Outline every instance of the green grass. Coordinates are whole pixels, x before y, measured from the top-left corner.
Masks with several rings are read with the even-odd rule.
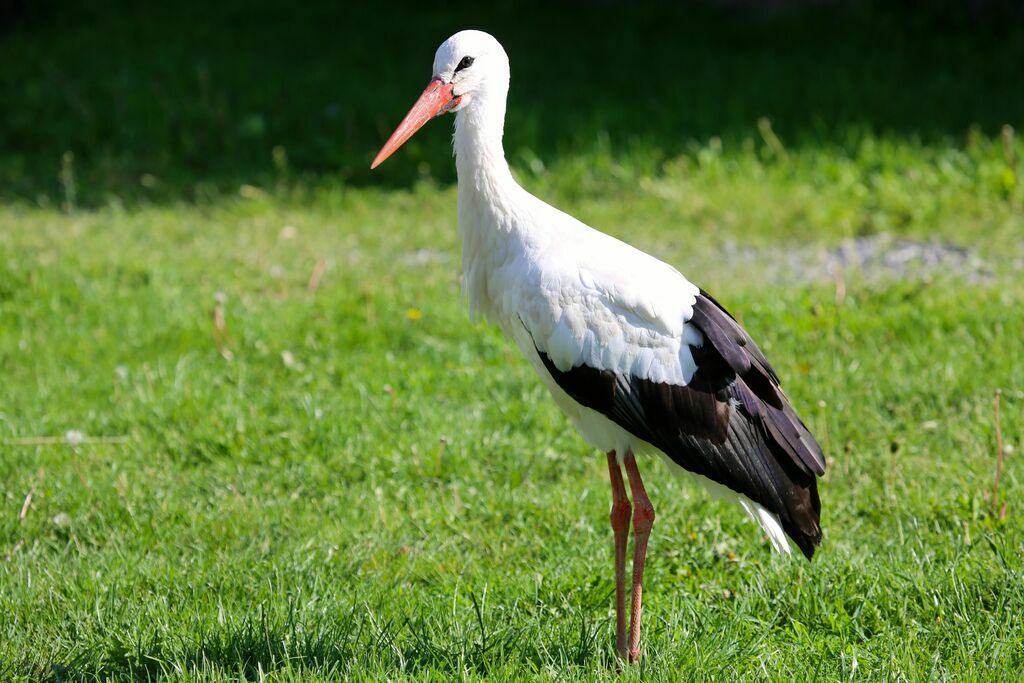
[[[206,59],[223,77],[225,129],[206,129],[191,158],[180,134],[203,120],[188,104],[162,104],[131,85],[166,73],[172,94],[191,77],[167,52],[191,53],[173,39],[194,8],[186,2],[177,15],[91,14],[84,8],[28,17],[0,46],[47,56],[72,83],[105,83],[113,96],[82,85],[79,94],[103,125],[92,130],[26,97],[7,115],[39,123],[36,151],[5,127],[0,249],[0,680],[376,680],[527,679],[614,680],[611,537],[605,462],[578,439],[515,350],[488,326],[469,323],[458,299],[458,241],[445,119],[371,177],[360,170],[416,93],[436,42],[472,13],[420,16],[439,35],[418,35],[415,14],[382,61],[397,72],[342,115],[341,138],[316,153],[325,84],[352,91],[375,61],[361,33],[312,16],[304,21],[257,8],[248,23],[211,13],[198,35],[228,36]],[[708,64],[679,82],[692,110],[661,110],[650,97],[632,108],[612,103],[589,67],[566,60],[564,102],[597,102],[592,127],[574,136],[570,112],[542,114],[544,88],[514,80],[509,149],[517,174],[530,189],[583,219],[670,260],[734,311],[772,359],[794,401],[828,451],[830,469],[821,485],[825,539],[813,563],[779,558],[742,513],[669,476],[660,463],[642,464],[657,512],[645,585],[645,659],[622,680],[1015,680],[1024,676],[1024,525],[1021,521],[1024,292],[1023,145],[1002,142],[1000,124],[1019,126],[1024,94],[997,77],[1021,43],[1017,31],[993,40],[982,28],[951,43],[962,61],[904,65],[915,78],[889,102],[870,84],[863,109],[842,74],[884,73],[886,55],[851,58],[874,37],[863,29],[825,63],[810,90],[823,96],[818,110],[794,103],[774,113],[801,89],[786,68],[814,63],[814,16],[720,22],[721,14],[699,12],[687,26]],[[903,279],[849,270],[842,298],[831,280],[807,279],[774,264],[783,255],[877,234],[965,247],[985,262],[980,273],[941,268]],[[522,47],[540,11],[503,8],[484,19],[507,24],[515,73],[542,74],[552,62]],[[739,73],[742,59],[720,38],[739,36],[755,54],[784,35],[782,53],[729,87],[708,73]],[[656,31],[655,11],[600,4],[582,18],[582,33],[609,19]],[[232,141],[240,97],[263,101],[267,136]],[[994,390],[1001,390],[1005,518],[990,505],[995,461]],[[0,60],[0,85],[35,88],[45,104],[50,80]],[[64,434],[125,437],[122,443],[18,444],[13,439]],[[266,87],[298,92],[278,109],[251,73],[278,67]],[[905,30],[938,56],[945,33],[909,22]],[[657,109],[653,132],[691,131],[661,143],[630,126]],[[928,107],[928,92],[948,104],[957,88],[985,98],[942,108]],[[990,65],[978,79],[949,85],[941,73]],[[729,267],[736,242],[756,250],[748,268]],[[780,154],[756,125],[768,114],[785,147]],[[844,115],[818,129],[810,119],[833,106]],[[322,70],[303,71],[321,46],[330,56]],[[301,26],[309,30],[310,54],[294,55]],[[350,78],[338,64],[358,52],[359,74]],[[56,178],[65,149],[76,153],[62,183]],[[734,89],[730,106],[717,111],[705,103]],[[290,165],[272,165],[274,144],[286,147]],[[325,267],[315,292],[307,286],[321,258]],[[629,36],[622,44],[636,56],[644,40]],[[181,129],[163,126],[161,116],[184,117]]]

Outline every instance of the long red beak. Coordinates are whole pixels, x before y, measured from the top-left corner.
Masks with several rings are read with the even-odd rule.
[[[445,84],[441,79],[432,79],[429,84],[381,149],[371,164],[373,170],[390,156],[430,119],[445,113],[458,104],[461,98],[452,96],[453,84]]]

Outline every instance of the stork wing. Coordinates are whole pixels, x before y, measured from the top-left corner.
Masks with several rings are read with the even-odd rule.
[[[820,447],[790,405],[771,366],[748,334],[718,302],[662,262],[648,256],[643,271],[632,270],[634,278],[591,277],[586,268],[580,267],[580,282],[564,288],[548,281],[543,305],[527,306],[520,316],[550,376],[568,395],[583,405],[603,414],[629,432],[661,450],[684,469],[706,477],[750,498],[778,516],[783,528],[809,559],[821,537],[816,479],[826,468]],[[561,293],[574,292],[571,299]]]

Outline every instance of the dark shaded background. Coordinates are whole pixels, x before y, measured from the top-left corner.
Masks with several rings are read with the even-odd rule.
[[[459,28],[478,27],[497,35],[511,56],[513,79],[505,145],[513,165],[537,158],[550,165],[570,155],[612,154],[649,173],[696,141],[720,135],[726,150],[757,133],[757,120],[765,115],[788,146],[838,146],[853,152],[867,134],[920,140],[965,139],[971,125],[994,137],[1004,123],[1024,126],[1024,3],[1003,1],[937,2],[925,10],[895,9],[873,2],[742,3],[645,2],[471,3],[441,8],[422,3],[273,2],[269,0],[155,3],[20,0],[3,6],[0,33],[0,199],[55,203],[61,192],[61,173],[74,175],[79,206],[121,201],[208,200],[246,183],[267,186],[286,178],[299,183],[404,186],[424,176],[448,183],[453,177],[448,126],[436,126],[417,137],[405,152],[409,160],[371,178],[368,162],[427,81],[436,45]]]

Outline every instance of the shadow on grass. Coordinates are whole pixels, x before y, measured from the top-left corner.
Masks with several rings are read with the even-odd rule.
[[[386,12],[371,4],[315,0],[298,6],[273,0],[157,3],[48,1],[11,12],[0,48],[0,98],[5,104],[0,135],[0,198],[87,205],[117,201],[199,201],[245,184],[318,183],[404,187],[422,177],[451,182],[450,123],[436,123],[411,142],[401,161],[371,177],[368,162],[427,80],[436,44],[458,29],[476,26],[493,32],[509,50],[513,72],[506,147],[513,164],[528,166],[574,156],[585,156],[596,168],[625,159],[645,172],[715,135],[728,146],[760,140],[757,121],[766,116],[785,144],[856,148],[866,135],[890,135],[924,141],[963,137],[973,124],[994,135],[1002,124],[1024,125],[1024,88],[1020,88],[1019,65],[1024,62],[1024,32],[1013,2],[948,2],[913,12],[888,8],[885,3],[796,3],[804,9],[768,14],[734,3],[630,3],[585,1],[552,3],[469,3],[441,8],[422,3],[389,2]]]

